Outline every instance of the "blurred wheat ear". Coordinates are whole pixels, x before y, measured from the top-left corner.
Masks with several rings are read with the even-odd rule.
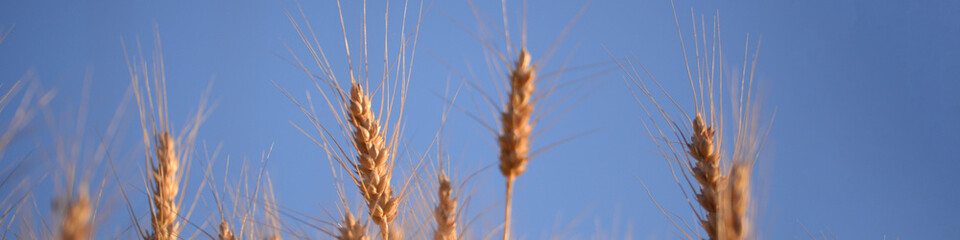
[[[438,189],[437,191],[438,203],[434,210],[434,218],[436,222],[436,228],[434,232],[434,240],[457,240],[457,222],[456,218],[457,200],[453,193],[452,184],[449,178],[445,174],[441,173],[438,176]]]
[[[367,240],[370,238],[367,237],[365,232],[366,226],[358,220],[354,218],[353,214],[348,211],[345,215],[338,229],[339,234],[334,237],[338,240]]]
[[[61,217],[60,240],[85,240],[89,238],[92,231],[91,220],[92,212],[93,214],[92,205],[86,187],[82,187],[76,192],[76,196],[72,196],[67,200],[65,208]]]
[[[218,228],[218,239],[221,240],[237,240],[237,238],[234,234],[229,225],[226,221],[221,221]]]

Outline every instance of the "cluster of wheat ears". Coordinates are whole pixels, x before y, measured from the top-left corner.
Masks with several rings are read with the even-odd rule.
[[[316,113],[311,102],[298,99],[282,89],[282,83],[274,83],[306,116],[315,131],[297,127],[325,152],[337,177],[338,214],[317,228],[329,237],[344,240],[407,238],[445,240],[473,238],[464,228],[462,187],[440,166],[429,174],[411,174],[405,178],[395,178],[403,130],[405,100],[412,77],[412,70],[424,7],[421,1],[414,18],[408,19],[405,5],[398,42],[388,41],[385,32],[382,73],[369,74],[366,23],[364,19],[360,61],[356,64],[340,10],[348,75],[336,74],[344,69],[332,69],[322,46],[302,9],[297,13],[287,12],[287,16],[309,53],[304,60],[291,50],[290,62],[313,80],[329,111],[329,115]],[[753,73],[756,66],[756,52],[750,67],[745,60],[740,76],[729,82],[723,78],[724,61],[716,24],[709,33],[702,18],[693,35],[694,50],[681,43],[693,98],[688,102],[673,98],[636,58],[613,56],[646,118],[643,125],[662,156],[670,162],[678,185],[684,190],[696,221],[686,221],[663,208],[664,217],[675,225],[683,238],[731,240],[752,238],[751,175],[766,133],[759,125],[757,100],[753,91]],[[290,228],[281,218],[282,212],[272,197],[272,186],[261,184],[260,179],[270,179],[261,170],[253,193],[227,192],[237,201],[249,201],[245,210],[233,217],[226,217],[212,177],[205,174],[204,182],[213,189],[220,215],[219,220],[207,220],[212,231],[203,231],[208,225],[189,227],[201,229],[198,233],[183,234],[194,205],[184,203],[188,168],[198,154],[195,150],[197,132],[209,113],[204,102],[183,129],[171,129],[167,108],[166,87],[159,37],[155,39],[156,49],[148,61],[137,44],[139,58],[127,53],[128,67],[140,117],[144,148],[144,180],[149,207],[148,224],[142,225],[133,208],[129,210],[139,239],[170,240],[191,238],[238,239],[308,238],[309,234]],[[503,222],[500,227],[486,231],[482,238],[512,239],[511,214],[514,184],[527,170],[532,157],[531,146],[547,94],[554,91],[540,79],[543,64],[554,48],[538,60],[526,47],[526,26],[524,22],[522,44],[499,51],[486,42],[483,46],[503,63],[503,94],[493,130],[499,151],[498,166],[505,181]],[[60,221],[49,236],[39,237],[75,240],[93,239],[97,199],[92,199],[87,184],[70,181],[58,212]],[[14,136],[46,102],[44,96],[18,82],[7,87],[0,101],[0,110],[18,94],[24,96],[0,138],[0,155]],[[13,238],[39,238],[35,235],[11,228],[23,199],[11,196],[2,198],[0,223]],[[365,209],[355,212],[346,195],[349,183],[355,186]],[[408,172],[421,173],[426,157],[410,160]],[[423,189],[412,185],[432,186],[431,194],[419,203],[407,203],[416,195],[426,195]],[[726,125],[734,131],[732,142],[724,140]],[[510,42],[507,19],[504,15],[503,36]],[[418,221],[414,215],[417,209],[430,212]],[[262,219],[255,219],[254,208],[263,209]],[[724,86],[736,91],[723,95]],[[135,193],[127,190],[123,195],[130,205],[127,196]],[[725,99],[734,107],[723,108]],[[749,59],[750,52],[745,50],[743,59]],[[693,109],[680,107],[692,102]],[[725,109],[733,113],[724,117]]]

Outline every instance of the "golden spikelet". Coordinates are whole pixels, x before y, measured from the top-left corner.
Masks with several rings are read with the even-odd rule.
[[[218,234],[218,239],[221,240],[237,240],[236,236],[233,233],[230,228],[228,223],[226,221],[222,221],[219,225]]]
[[[511,202],[513,182],[518,176],[525,172],[529,159],[530,136],[533,126],[531,118],[534,109],[533,94],[535,89],[534,84],[536,76],[534,69],[530,64],[530,54],[522,48],[510,74],[510,86],[508,94],[509,99],[505,110],[501,114],[502,128],[498,140],[500,146],[499,165],[500,171],[506,178],[506,199],[505,203],[504,240],[509,239],[511,212]]]
[[[746,215],[750,199],[750,184],[751,168],[748,163],[742,163],[738,162],[733,164],[730,171],[727,183],[721,195],[721,204],[719,230],[719,239],[724,240],[735,240],[748,239],[749,235],[749,222]]]
[[[434,217],[436,221],[436,229],[434,233],[434,240],[453,240],[457,239],[457,233],[456,229],[457,225],[456,220],[456,213],[457,203],[456,199],[453,195],[451,180],[445,175],[441,174],[438,178],[439,185],[438,188],[438,204],[435,209],[434,213]]]
[[[394,197],[390,181],[392,176],[389,160],[392,154],[381,131],[379,120],[375,117],[369,96],[358,83],[353,83],[350,92],[348,118],[354,129],[353,136],[354,144],[358,153],[357,161],[354,166],[359,177],[358,186],[367,204],[372,221],[380,227],[381,237],[385,239],[391,239],[390,226],[397,215],[398,198]]]
[[[338,228],[339,235],[334,237],[338,240],[370,240],[365,234],[365,230],[366,226],[358,220],[349,212],[347,212],[341,224]]]
[[[62,222],[60,238],[62,240],[84,240],[88,239],[91,233],[91,228],[90,224],[92,213],[91,203],[89,197],[85,188],[81,188],[77,196],[69,200],[68,201],[64,210],[62,218]]]
[[[529,137],[532,131],[531,115],[534,109],[533,103],[534,81],[536,76],[534,70],[530,65],[530,55],[526,50],[522,50],[510,75],[509,101],[502,115],[502,132],[499,137],[500,151],[500,172],[509,179],[515,178],[525,172],[526,166],[529,161]]]
[[[690,141],[687,145],[688,152],[696,161],[692,169],[692,174],[699,184],[699,192],[695,194],[697,201],[705,211],[705,215],[701,222],[702,227],[711,239],[717,239],[718,235],[718,211],[719,185],[722,180],[720,165],[720,159],[714,143],[714,137],[715,131],[712,126],[707,126],[701,114],[697,113],[692,123],[693,131]]]
[[[179,194],[180,180],[180,162],[176,155],[174,139],[166,132],[157,134],[154,138],[154,145],[156,156],[156,164],[152,169],[152,179],[154,187],[152,191],[153,210],[151,221],[151,225],[154,231],[151,240],[173,240],[178,239],[180,227],[177,218],[179,211],[179,205],[177,201],[177,195]]]

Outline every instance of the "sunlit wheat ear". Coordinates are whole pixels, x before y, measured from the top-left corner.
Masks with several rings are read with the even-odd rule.
[[[723,190],[721,196],[720,227],[718,232],[721,240],[732,240],[749,239],[750,223],[747,218],[747,214],[750,198],[750,189],[751,167],[749,163],[737,162],[732,165],[726,185]]]
[[[436,223],[436,228],[434,232],[434,240],[453,240],[457,239],[457,227],[456,216],[457,200],[453,193],[450,179],[446,175],[442,174],[438,177],[438,203],[434,211],[434,216]]]
[[[701,114],[697,113],[692,123],[693,131],[690,141],[687,145],[687,152],[696,160],[692,169],[692,174],[699,185],[699,191],[696,195],[696,200],[705,211],[705,217],[701,220],[701,224],[710,239],[717,239],[718,223],[718,211],[719,185],[722,179],[720,165],[720,159],[714,142],[715,132],[712,126],[707,126]]]
[[[229,224],[225,221],[221,221],[218,228],[218,239],[221,240],[237,240],[237,239],[233,232],[230,228]]]
[[[152,179],[154,186],[152,190],[152,199],[154,208],[151,220],[151,225],[154,231],[152,239],[159,240],[175,240],[179,237],[180,224],[177,220],[179,209],[179,205],[177,201],[177,196],[180,190],[180,161],[177,159],[174,140],[167,132],[163,132],[154,136],[154,148],[156,156],[156,165],[152,167]]]
[[[92,230],[91,224],[92,208],[89,196],[85,187],[81,187],[76,196],[73,196],[68,200],[63,213],[60,234],[60,240],[88,240]]]
[[[530,136],[533,126],[531,118],[534,109],[533,94],[535,89],[534,84],[536,76],[534,69],[530,64],[530,55],[526,49],[522,49],[510,73],[510,84],[508,95],[509,101],[501,115],[502,127],[498,142],[500,146],[499,165],[500,171],[506,178],[506,191],[504,233],[504,240],[509,239],[511,212],[511,202],[513,183],[518,176],[525,172],[529,159]]]
[[[370,240],[365,234],[366,225],[357,220],[349,211],[345,215],[343,220],[338,228],[338,235],[334,237],[338,240]]]
[[[150,229],[143,229],[137,224],[138,231],[143,238],[153,240],[176,240],[181,238],[180,233],[182,229],[181,220],[189,218],[191,211],[182,211],[181,206],[183,202],[182,187],[186,185],[187,180],[184,173],[189,169],[189,160],[199,127],[208,115],[206,100],[201,100],[197,111],[177,134],[171,130],[168,118],[166,88],[166,81],[163,71],[163,59],[159,37],[159,32],[155,29],[155,48],[153,56],[154,63],[149,64],[141,57],[131,58],[124,47],[133,90],[139,111],[146,166],[145,181],[149,190],[150,216]],[[206,99],[205,95],[200,99]]]
[[[397,216],[398,198],[394,197],[393,190],[390,183],[392,173],[389,161],[392,154],[381,131],[380,123],[374,114],[369,96],[358,83],[353,83],[350,92],[348,117],[350,124],[354,127],[353,138],[358,154],[357,162],[354,166],[359,177],[358,186],[367,204],[372,221],[380,227],[382,239],[391,239],[391,224]]]

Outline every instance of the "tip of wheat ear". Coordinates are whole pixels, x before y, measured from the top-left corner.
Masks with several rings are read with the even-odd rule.
[[[700,113],[697,113],[692,123],[693,133],[690,141],[686,146],[688,152],[696,161],[692,169],[692,174],[700,186],[699,191],[696,195],[697,201],[705,211],[705,216],[701,224],[710,239],[717,239],[718,235],[719,223],[718,218],[719,202],[719,183],[722,177],[721,173],[719,156],[716,150],[714,140],[715,131],[712,127],[707,125]]]
[[[365,225],[356,219],[354,217],[349,211],[345,215],[343,220],[338,228],[339,233],[340,234],[334,237],[338,240],[366,240],[370,239],[365,235]]]
[[[86,190],[81,188],[79,195],[69,200],[66,206],[62,221],[61,232],[61,240],[86,240],[90,236],[91,230],[90,222],[92,211],[90,200]]]
[[[434,236],[434,240],[455,240],[457,235],[456,230],[456,209],[457,205],[456,198],[451,194],[453,193],[451,181],[444,175],[440,175],[438,178],[439,185],[438,190],[438,204],[434,212],[434,216],[437,224]]]
[[[154,232],[148,239],[165,240],[172,240],[177,239],[179,232],[179,224],[176,220],[178,215],[179,207],[176,200],[179,189],[180,174],[178,172],[180,163],[176,156],[174,139],[167,133],[165,132],[156,135],[155,140],[156,161],[157,165],[152,168],[152,175],[154,186],[152,200],[155,208],[151,222]]]
[[[526,166],[529,161],[529,137],[532,131],[531,115],[534,109],[533,103],[534,81],[536,77],[534,69],[530,64],[530,54],[524,49],[520,53],[510,73],[510,86],[508,94],[508,102],[501,114],[502,130],[498,140],[500,147],[500,169],[502,174],[508,178],[514,178],[525,172]]]
[[[229,224],[225,221],[221,221],[220,225],[219,226],[218,236],[219,240],[237,240],[237,239],[229,227]]]

